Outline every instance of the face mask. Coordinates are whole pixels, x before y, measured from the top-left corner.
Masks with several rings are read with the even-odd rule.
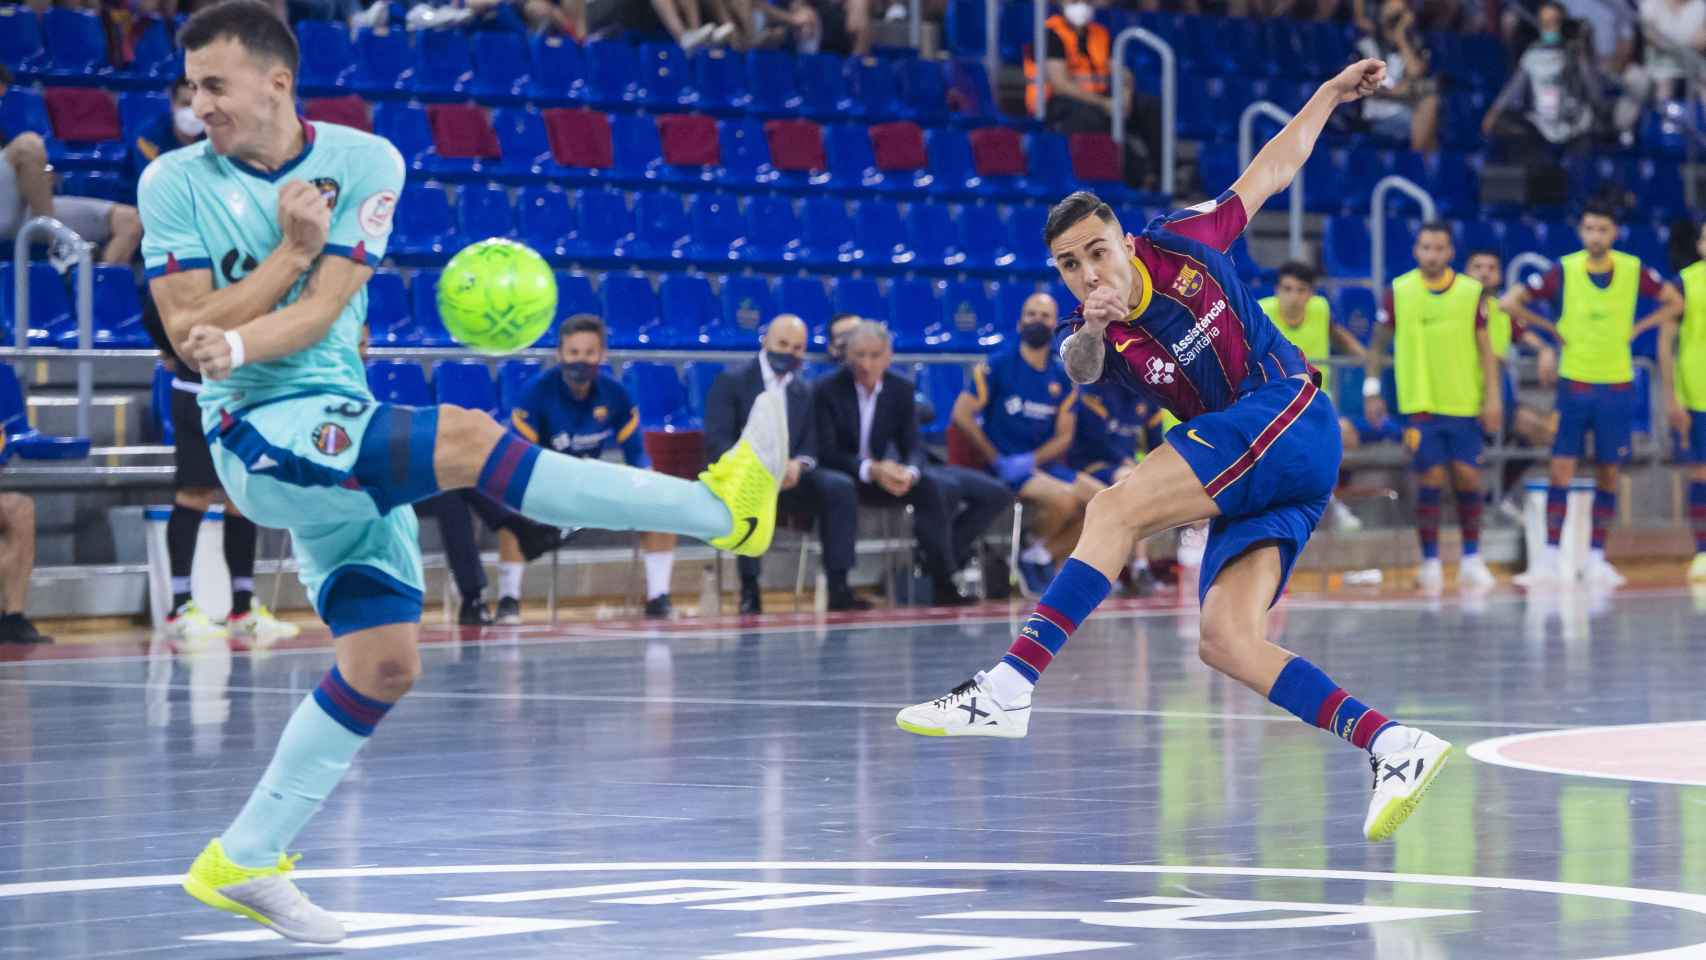
[[[1544,45],[1556,45],[1561,43],[1563,38],[1561,31],[1546,31],[1541,33],[1540,38],[1540,42]]]
[[[561,365],[562,375],[566,383],[572,386],[580,386],[585,385],[593,381],[597,374],[598,368],[597,364],[581,361],[583,362],[568,362]]]
[[[771,370],[778,376],[784,376],[796,370],[800,364],[800,358],[792,354],[773,351],[767,351],[765,355]]]
[[[1063,11],[1065,18],[1076,29],[1081,29],[1089,23],[1093,16],[1093,9],[1090,3],[1084,2],[1073,2],[1065,5]]]
[[[190,106],[174,108],[173,115],[175,129],[181,134],[187,137],[199,137],[205,132],[205,125],[195,114]]]
[[[1049,325],[1040,323],[1029,323],[1021,325],[1019,332],[1022,342],[1031,347],[1040,347],[1048,344],[1053,337],[1054,331]]]

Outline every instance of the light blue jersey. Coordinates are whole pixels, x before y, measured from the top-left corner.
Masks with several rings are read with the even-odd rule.
[[[320,190],[333,210],[324,255],[348,257],[358,263],[377,264],[384,255],[397,200],[404,183],[405,165],[398,151],[382,138],[340,125],[304,121],[307,144],[301,156],[273,173],[259,171],[236,158],[217,155],[207,140],[162,155],[147,167],[138,184],[138,204],[145,231],[141,247],[149,279],[183,270],[210,269],[216,290],[238,282],[278,246],[282,237],[277,218],[277,189],[290,180],[305,180]],[[220,409],[234,410],[289,393],[320,392],[370,400],[358,346],[366,316],[367,296],[365,287],[352,298],[321,343],[286,358],[243,365],[223,381],[207,381],[199,399],[210,426]],[[279,305],[296,301],[306,284],[306,276],[294,285]]]

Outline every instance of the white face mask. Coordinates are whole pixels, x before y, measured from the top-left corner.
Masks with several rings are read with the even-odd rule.
[[[205,130],[205,124],[195,114],[191,107],[186,106],[175,108],[173,112],[174,126],[181,135],[193,138],[202,135]]]
[[[1063,11],[1065,18],[1076,29],[1082,29],[1093,19],[1093,8],[1089,2],[1073,2],[1065,5]]]

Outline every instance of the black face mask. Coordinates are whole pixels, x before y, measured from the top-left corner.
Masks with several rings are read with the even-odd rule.
[[[596,378],[598,371],[598,365],[590,362],[568,362],[560,365],[564,382],[573,387],[583,386],[590,383]]]
[[[800,358],[792,354],[773,351],[766,351],[766,358],[772,372],[779,376],[784,376],[795,371],[800,365]]]
[[[1022,342],[1031,347],[1038,347],[1046,345],[1053,339],[1054,331],[1051,326],[1039,323],[1027,323],[1020,326],[1019,332]]]

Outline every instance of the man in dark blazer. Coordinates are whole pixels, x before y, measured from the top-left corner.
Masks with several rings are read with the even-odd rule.
[[[903,503],[913,506],[915,535],[938,606],[966,603],[951,576],[969,561],[975,540],[1013,500],[1005,487],[994,479],[975,474],[963,479],[927,464],[916,413],[914,383],[889,371],[893,356],[890,334],[883,325],[864,321],[850,331],[845,341],[845,366],[815,385],[818,453],[821,465],[857,477],[860,500],[887,506]]]
[[[829,589],[828,608],[837,611],[869,609],[870,604],[854,595],[847,577],[854,564],[857,529],[857,499],[853,480],[847,473],[821,467],[819,461],[810,389],[800,374],[808,336],[807,328],[799,316],[779,314],[766,329],[758,358],[720,373],[707,396],[704,420],[707,451],[711,462],[736,443],[755,400],[766,388],[785,390],[790,441],[790,458],[782,481],[779,508],[780,512],[806,514],[818,520],[824,569]],[[759,559],[743,557],[737,561],[741,580],[740,613],[762,613]]]

